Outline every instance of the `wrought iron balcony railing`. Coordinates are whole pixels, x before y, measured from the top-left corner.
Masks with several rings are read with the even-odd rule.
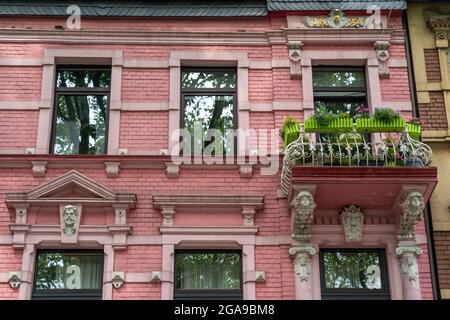
[[[325,134],[305,133],[301,124],[299,138],[288,145],[284,155],[281,179],[281,187],[284,194],[287,195],[290,187],[292,172],[292,168],[297,165],[312,166],[383,166],[391,167],[400,166],[430,166],[432,159],[432,150],[428,145],[412,138],[408,133],[407,129],[402,133],[374,133],[369,141],[365,135],[354,132],[341,134]]]

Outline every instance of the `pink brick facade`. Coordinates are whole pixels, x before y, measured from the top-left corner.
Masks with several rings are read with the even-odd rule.
[[[234,61],[238,69],[245,69],[248,76],[247,96],[238,107],[248,118],[247,124],[239,117],[239,123],[252,129],[279,130],[285,116],[293,115],[301,121],[312,112],[310,98],[312,94],[305,86],[308,66],[304,64],[302,78],[291,78],[288,42],[289,38],[279,30],[289,26],[286,18],[223,19],[220,23],[211,19],[187,20],[182,19],[142,20],[82,18],[83,29],[112,32],[123,30],[179,33],[183,36],[197,32],[217,32],[215,40],[202,35],[187,43],[168,44],[164,39],[143,44],[131,37],[125,42],[109,39],[100,44],[82,40],[64,41],[45,41],[37,35],[34,39],[0,43],[0,203],[0,299],[30,299],[35,251],[41,248],[99,248],[108,253],[103,282],[103,299],[173,299],[173,251],[180,245],[201,249],[225,246],[242,248],[246,258],[244,271],[244,299],[296,299],[296,276],[289,250],[291,243],[291,225],[288,199],[280,195],[280,173],[266,176],[261,174],[261,164],[254,165],[250,176],[243,175],[238,165],[211,166],[201,165],[180,166],[178,176],[166,173],[171,159],[163,151],[169,149],[170,127],[180,121],[171,115],[174,109],[172,90],[179,90],[179,83],[173,80],[172,55],[177,52],[201,52],[211,55],[215,65],[220,65],[214,54],[245,55],[243,67]],[[54,84],[43,83],[47,49],[84,50],[91,52],[121,51],[118,61],[112,56],[112,66],[121,68],[119,83],[112,102],[120,106],[115,127],[118,151],[104,156],[61,158],[38,151],[44,138],[42,128],[50,125],[45,119],[45,91]],[[51,230],[49,240],[36,234],[27,235],[22,246],[13,247],[15,240],[10,225],[17,223],[15,207],[6,202],[6,193],[23,193],[51,182],[73,170],[115,193],[131,193],[136,195],[135,207],[127,208],[127,223],[133,230],[128,234],[125,247],[116,250],[112,233],[98,234],[98,242],[94,244],[88,233],[82,235],[82,227],[114,225],[114,207],[109,206],[99,211],[88,207],[84,210],[77,244],[64,244]],[[375,71],[375,78],[369,82],[371,106],[395,104],[405,116],[411,117],[411,100],[408,81],[401,16],[394,13],[389,23],[390,47],[389,78],[378,78],[378,67],[367,67],[376,60],[372,44],[381,35],[362,32],[355,37],[325,45],[303,39],[302,54],[315,64],[315,56],[308,56],[308,52],[322,52],[319,62],[330,59],[329,64],[353,64],[365,66],[368,73]],[[155,195],[179,195],[183,194],[260,196],[264,198],[263,207],[255,210],[254,221],[246,226],[239,203],[222,212],[207,202],[201,213],[176,207],[171,231],[163,231],[164,222],[161,208],[157,207]],[[405,299],[397,256],[394,249],[395,237],[389,233],[389,243],[382,241],[384,230],[377,239],[354,246],[386,249],[391,299]],[[418,225],[417,237],[423,251],[419,259],[420,298],[433,299],[425,227]],[[54,25],[65,25],[65,19],[33,18],[1,18],[0,25],[3,31],[9,28],[49,30],[55,36]],[[43,226],[49,230],[61,223],[59,213],[42,210],[32,205],[28,208],[26,224]],[[340,238],[333,243],[313,235],[312,242],[318,252],[323,248],[352,247]],[[314,287],[311,298],[320,299],[318,254],[313,257]],[[341,228],[337,210],[334,217],[314,222],[319,228]],[[8,272],[22,271],[22,282],[20,289],[13,289],[7,282]],[[125,272],[125,283],[117,289],[111,287],[112,272]],[[395,226],[396,220],[369,218],[366,224]],[[221,43],[227,34],[250,34],[231,44]],[[119,174],[109,176],[106,162],[120,163]],[[161,281],[150,281],[151,272],[161,272]],[[217,221],[232,231],[216,231]],[[265,272],[265,279],[260,281],[255,278],[256,272]],[[40,171],[37,162],[45,162],[45,172]],[[257,33],[257,41],[252,42],[252,33]],[[188,226],[201,230],[187,232]],[[238,86],[245,86],[242,79],[238,78]],[[182,65],[190,62],[179,59]],[[234,231],[242,227],[248,231]],[[30,150],[36,155],[25,155]]]

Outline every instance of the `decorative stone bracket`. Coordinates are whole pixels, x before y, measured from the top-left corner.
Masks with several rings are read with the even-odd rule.
[[[300,79],[302,75],[301,72],[301,50],[303,45],[302,42],[298,41],[299,42],[289,42],[288,46],[289,50],[290,70],[292,80],[293,79]]]
[[[424,14],[425,20],[432,31],[435,35],[436,47],[441,48],[447,49],[449,45],[450,29],[450,10],[445,11],[441,11],[439,7],[432,7],[424,10]]]
[[[424,198],[421,192],[416,191],[412,191],[407,194],[405,199],[402,204],[402,214],[400,218],[398,234],[398,240],[414,240],[415,236],[416,224],[422,219],[423,215],[423,211],[425,207]]]
[[[243,178],[251,178],[253,174],[253,165],[251,164],[240,164],[239,167],[240,176]]]
[[[32,167],[32,173],[34,177],[41,177],[45,176],[47,168],[47,161],[31,161]]]
[[[176,178],[179,176],[180,172],[180,167],[178,164],[172,163],[166,163],[166,176],[169,178]]]
[[[310,226],[313,220],[313,212],[316,206],[313,195],[308,191],[304,190],[297,193],[291,202],[290,205],[293,211],[293,226],[292,239],[300,241],[308,241],[310,238]]]
[[[105,168],[106,174],[108,178],[113,178],[118,177],[120,170],[120,166],[121,162],[105,162]]]
[[[360,208],[351,204],[349,207],[345,207],[343,212],[341,214],[341,222],[344,230],[345,236],[347,242],[360,242],[362,237],[362,228],[364,221],[364,215]]]
[[[389,78],[390,74],[389,67],[388,68],[389,50],[390,45],[389,41],[376,41],[374,44],[374,48],[376,52],[376,56],[378,60],[379,64],[379,77],[383,79],[388,78]]]

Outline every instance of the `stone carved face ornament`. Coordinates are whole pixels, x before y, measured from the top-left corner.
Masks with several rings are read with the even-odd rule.
[[[70,236],[74,234],[76,229],[77,228],[75,228],[78,217],[78,210],[75,206],[71,205],[66,205],[63,210],[64,234]]]
[[[401,274],[406,277],[410,281],[416,281],[418,277],[418,265],[417,258],[413,256],[403,256],[401,260]]]
[[[306,255],[301,255],[296,258],[294,262],[294,271],[298,276],[301,282],[302,281],[309,281],[309,279],[311,272],[311,260],[309,256],[305,254]]]
[[[359,242],[361,239],[362,228],[364,220],[364,216],[360,208],[353,205],[345,208],[341,215],[341,220],[344,230],[346,241]]]

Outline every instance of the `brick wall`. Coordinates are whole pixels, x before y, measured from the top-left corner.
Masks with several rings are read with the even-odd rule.
[[[0,148],[10,149],[13,148],[29,148],[35,147],[37,135],[38,115],[38,111],[18,110],[0,110]]]
[[[430,103],[424,104],[419,104],[419,110],[420,118],[424,121],[423,128],[425,130],[447,130],[448,126],[444,101],[444,97],[442,92],[429,92],[430,99]]]
[[[439,280],[440,289],[450,289],[450,231],[434,231],[435,248],[435,252],[436,256]]]
[[[430,82],[441,82],[441,77],[439,60],[438,51],[437,49],[424,49],[424,54],[426,71],[427,81]]]

